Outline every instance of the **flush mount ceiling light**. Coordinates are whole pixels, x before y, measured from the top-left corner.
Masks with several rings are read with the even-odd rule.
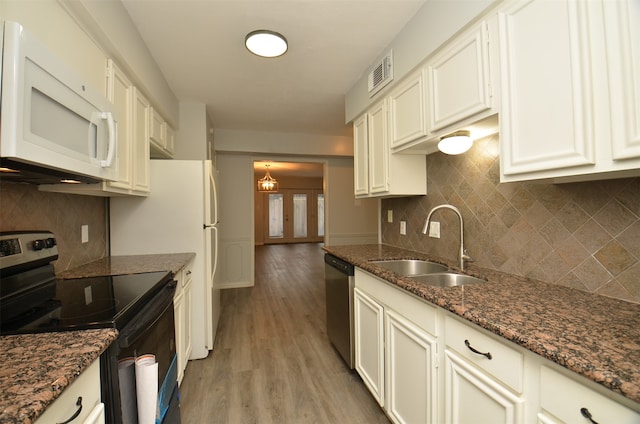
[[[268,30],[257,30],[249,33],[245,38],[245,44],[247,49],[254,54],[263,57],[277,57],[282,55],[288,50],[288,44],[286,38],[282,35],[276,32]]]
[[[448,135],[442,137],[438,145],[438,149],[442,152],[446,154],[453,155],[457,155],[465,152],[469,150],[473,145],[473,141],[470,137],[470,131],[457,131]]]
[[[274,192],[278,190],[278,181],[270,176],[269,170],[269,166],[267,163],[266,168],[267,168],[265,177],[258,179],[257,184],[257,190],[260,192]]]

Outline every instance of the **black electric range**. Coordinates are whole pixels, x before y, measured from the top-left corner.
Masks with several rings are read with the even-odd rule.
[[[173,312],[173,300],[176,284],[169,271],[69,279],[56,279],[52,262],[58,258],[58,248],[54,235],[48,231],[0,232],[0,335],[4,335],[106,328],[113,328],[119,331],[118,339],[101,356],[101,395],[106,408],[106,422],[119,424],[125,422],[119,378],[119,364],[122,359],[153,353],[158,364],[158,377],[160,422],[180,423],[176,369],[175,323]]]

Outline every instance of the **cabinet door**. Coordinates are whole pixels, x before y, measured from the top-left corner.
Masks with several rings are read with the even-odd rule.
[[[117,126],[118,142],[117,147],[117,163],[119,175],[119,181],[108,182],[108,186],[124,189],[131,189],[133,186],[133,178],[132,173],[133,169],[132,126],[131,122],[133,113],[132,109],[133,95],[134,88],[132,83],[113,61],[109,59],[108,66],[108,99],[114,104],[117,114],[118,119]]]
[[[365,195],[369,193],[369,172],[368,149],[367,114],[364,114],[353,123],[354,136],[354,191],[356,196],[361,195]]]
[[[500,124],[502,181],[509,181],[508,176],[537,171],[553,170],[594,164],[595,127],[592,61],[588,33],[588,9],[593,2],[580,2],[568,0],[549,1],[543,0],[521,1],[510,1],[499,14],[501,78],[501,109]]]
[[[383,307],[364,293],[356,288],[354,294],[355,368],[376,400],[380,405],[384,407],[384,348]]]
[[[173,128],[168,124],[165,122],[164,124],[165,128],[166,148],[167,152],[171,155],[175,154],[174,153],[175,143],[175,132]]]
[[[429,132],[433,132],[438,130],[488,109],[492,106],[487,23],[483,22],[467,34],[459,37],[435,56],[427,65],[428,80],[429,116]]]
[[[524,399],[515,395],[496,382],[490,377],[477,369],[450,349],[445,349],[445,422],[453,424],[462,423],[487,424],[519,424],[524,423]]]
[[[176,350],[177,360],[177,376],[178,384],[180,385],[183,379],[186,360],[184,352],[185,352],[185,333],[184,329],[185,313],[185,293],[183,289],[179,289],[173,300],[174,310]]]
[[[389,158],[388,133],[387,104],[385,99],[373,107],[368,113],[368,134],[369,156],[369,194],[389,192]]]
[[[139,190],[146,191],[150,191],[150,174],[149,170],[150,164],[149,135],[150,103],[139,90],[134,88],[133,136],[133,150],[134,164],[133,168],[134,188]]]
[[[605,34],[607,54],[611,108],[613,150],[613,160],[619,160],[634,158],[640,158],[640,24],[640,2],[634,0],[604,1]]]
[[[411,76],[392,92],[389,97],[390,119],[391,147],[393,148],[398,147],[423,137],[427,135],[426,124],[426,113],[425,109],[423,75],[421,70],[414,75]]]
[[[437,387],[437,380],[435,363],[436,357],[436,339],[412,323],[390,309],[386,314],[386,365],[387,397],[386,408],[392,420],[397,423],[436,423]]]
[[[192,282],[191,278],[189,278],[184,288],[184,306],[184,324],[183,328],[184,334],[184,351],[185,359],[184,368],[186,369],[192,350],[192,303]]]

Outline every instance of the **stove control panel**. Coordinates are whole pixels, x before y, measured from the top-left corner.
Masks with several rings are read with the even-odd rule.
[[[56,239],[52,233],[44,231],[30,231],[28,232],[0,232],[0,269],[5,270],[11,267],[33,263],[45,263],[58,259],[58,251]]]

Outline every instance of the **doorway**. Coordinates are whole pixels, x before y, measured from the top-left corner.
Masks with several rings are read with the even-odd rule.
[[[300,243],[308,243],[323,242],[325,232],[323,163],[254,161],[254,175],[256,181],[264,176],[268,165],[269,173],[277,182],[277,189],[270,191],[256,191],[255,208],[255,237],[256,245],[267,244]]]

